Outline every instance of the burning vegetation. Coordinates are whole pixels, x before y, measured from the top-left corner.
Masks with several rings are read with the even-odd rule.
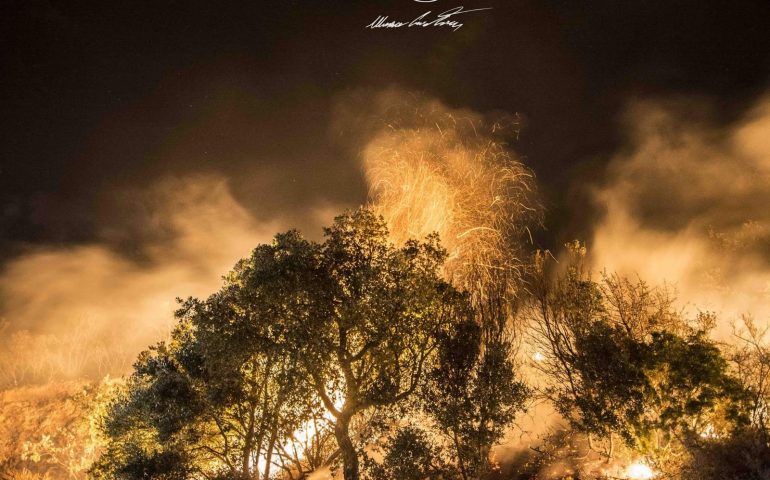
[[[370,205],[339,215],[318,240],[309,240],[294,230],[279,234],[236,263],[217,290],[190,283],[193,296],[181,301],[169,336],[140,354],[125,379],[69,389],[57,399],[29,403],[35,393],[18,385],[60,376],[55,363],[25,370],[5,352],[1,419],[12,440],[0,445],[0,475],[10,478],[211,479],[479,480],[484,479],[770,479],[770,338],[762,320],[682,307],[671,287],[620,272],[590,270],[609,250],[594,255],[577,241],[554,253],[535,250],[529,230],[538,227],[541,214],[532,173],[517,158],[507,144],[516,121],[489,122],[476,114],[390,91],[373,99],[376,121],[364,125],[363,163],[371,190]],[[595,236],[599,245],[612,245],[638,200],[623,181],[605,189],[603,198],[618,198]],[[217,244],[214,234],[201,239],[188,217],[180,226],[196,250]],[[187,280],[191,270],[179,255],[156,270]],[[128,273],[136,272],[99,249],[90,249]],[[55,407],[66,418],[47,424],[40,419]],[[234,220],[226,232],[235,246],[242,238]],[[23,346],[25,334],[7,327],[11,341]],[[163,258],[172,249],[156,248],[146,251]],[[228,193],[220,189],[216,197],[232,207]],[[127,282],[142,298],[144,283]],[[687,230],[701,250],[706,241]],[[221,203],[205,219],[215,223]],[[686,279],[698,268],[688,263]]]

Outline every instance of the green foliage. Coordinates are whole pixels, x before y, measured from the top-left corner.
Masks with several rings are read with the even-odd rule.
[[[534,301],[530,310],[536,344],[545,357],[536,365],[550,380],[543,392],[577,431],[602,437],[620,436],[628,447],[665,463],[667,456],[681,455],[696,443],[705,429],[714,422],[745,423],[745,414],[740,407],[745,392],[738,381],[730,375],[727,362],[718,346],[708,338],[704,326],[713,325],[713,316],[701,315],[693,322],[688,322],[672,307],[673,301],[665,290],[649,288],[643,281],[635,282],[616,276],[604,276],[600,282],[592,281],[581,268],[579,253],[566,272],[550,280],[541,262],[539,276],[534,283]]]
[[[653,400],[658,412],[657,417],[648,421],[649,428],[654,428],[686,431],[692,428],[691,419],[697,419],[702,413],[713,411],[721,400],[728,400],[731,405],[736,405],[743,393],[740,384],[728,374],[728,365],[719,348],[700,331],[684,337],[667,332],[654,332],[646,346],[643,365],[652,386]],[[743,422],[738,411],[730,407],[729,412],[731,418],[736,422]]]
[[[226,475],[230,478],[252,475],[261,463],[263,476],[269,476],[277,446],[289,438],[318,407],[308,389],[297,349],[289,349],[282,344],[281,312],[276,310],[276,297],[259,285],[250,285],[256,265],[269,272],[274,246],[259,246],[249,261],[240,261],[226,279],[222,289],[204,301],[187,299],[177,313],[179,322],[169,343],[161,343],[139,356],[126,390],[113,404],[105,422],[105,429],[111,440],[107,453],[93,470],[94,476],[109,478],[144,478],[144,471],[155,471],[181,478],[194,478]],[[276,238],[284,245],[302,246],[304,241],[293,231]]]
[[[489,456],[490,449],[500,440],[513,421],[516,413],[522,410],[529,393],[524,384],[515,378],[511,342],[502,335],[483,335],[483,327],[471,320],[462,323],[453,331],[443,337],[439,351],[439,363],[430,373],[430,381],[424,392],[423,408],[435,424],[435,429],[448,446],[461,478],[479,478],[492,469]]]
[[[704,441],[693,452],[692,458],[684,468],[681,478],[685,480],[765,480],[770,477],[770,446],[762,432],[754,428],[745,428],[722,438],[715,438]]]
[[[305,240],[295,231],[277,235],[271,245],[259,245],[249,258],[240,261],[225,279],[222,289],[204,301],[188,298],[177,313],[179,322],[169,343],[161,343],[139,357],[125,393],[113,403],[104,427],[112,440],[107,453],[93,471],[96,476],[115,478],[142,478],[143,472],[154,471],[194,478],[225,474],[230,477],[254,475],[257,464],[265,465],[260,475],[267,478],[274,455],[281,455],[283,445],[309,418],[317,418],[322,407],[329,415],[347,479],[358,478],[358,458],[350,427],[364,411],[378,411],[407,400],[425,380],[426,373],[435,361],[439,339],[471,314],[466,297],[441,279],[439,269],[446,256],[435,235],[424,242],[410,241],[399,249],[390,244],[383,221],[365,209],[337,217],[333,226],[325,230],[326,240],[321,244]]]
[[[454,467],[442,459],[439,453],[440,447],[431,442],[428,434],[415,427],[406,427],[397,431],[395,435],[387,441],[383,447],[385,453],[382,462],[373,462],[370,458],[366,458],[367,471],[371,480],[449,480],[459,478],[459,474]]]
[[[575,355],[572,374],[576,380],[576,390],[572,392],[563,391],[556,393],[556,405],[558,410],[569,419],[578,430],[601,435],[607,435],[613,432],[619,433],[629,442],[633,441],[629,423],[641,416],[645,409],[645,398],[648,392],[648,382],[640,363],[644,357],[643,346],[632,340],[622,328],[601,322],[597,322],[588,325],[575,339]]]
[[[124,453],[125,457],[123,462],[114,472],[116,478],[140,478],[145,479],[149,478],[161,480],[182,480],[188,478],[191,474],[190,461],[184,453],[174,448],[155,449],[149,452],[142,450],[138,445],[130,445]]]

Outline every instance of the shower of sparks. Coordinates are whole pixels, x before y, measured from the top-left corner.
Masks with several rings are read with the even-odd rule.
[[[386,220],[394,241],[399,242],[437,232],[449,255],[444,271],[451,282],[482,297],[491,285],[502,286],[514,294],[524,270],[520,244],[531,239],[528,226],[539,211],[534,201],[532,173],[516,159],[503,143],[483,134],[484,126],[480,119],[471,115],[464,117],[450,113],[436,105],[423,108],[405,127],[390,125],[370,142],[364,152],[366,172],[370,187],[373,206]]]

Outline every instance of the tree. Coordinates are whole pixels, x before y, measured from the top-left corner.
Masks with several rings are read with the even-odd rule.
[[[439,339],[471,314],[466,297],[441,279],[439,269],[447,255],[433,235],[424,242],[410,241],[398,249],[389,243],[384,221],[363,208],[337,218],[321,244],[304,239],[295,231],[277,235],[271,245],[260,245],[227,276],[221,290],[204,301],[187,299],[177,313],[179,322],[169,343],[161,343],[140,356],[125,392],[113,404],[104,426],[112,440],[104,459],[92,470],[99,476],[130,479],[149,474],[166,478],[269,478],[273,462],[284,468],[298,458],[283,458],[275,462],[273,457],[295,453],[284,446],[312,419],[327,418],[338,447],[323,463],[341,457],[346,480],[359,478],[358,446],[351,435],[351,426],[364,412],[382,410],[405,401],[426,381],[426,373],[435,361]]]
[[[761,325],[749,316],[744,316],[740,324],[733,325],[734,342],[728,350],[732,370],[744,389],[743,401],[737,406],[745,421],[739,422],[731,428],[715,429],[701,439],[683,478],[708,480],[731,479],[759,480],[770,478],[770,394],[770,348],[768,334],[770,330],[770,325]]]
[[[222,289],[204,301],[187,299],[177,313],[179,321],[168,344],[163,342],[140,355],[125,391],[113,403],[105,421],[105,429],[111,440],[106,454],[93,470],[94,475],[109,478],[144,478],[148,475],[160,478],[268,478],[278,446],[284,442],[319,408],[307,387],[297,348],[291,349],[281,342],[281,312],[274,309],[273,297],[261,295],[248,284],[253,263],[241,260],[226,278]],[[264,245],[257,248],[251,258],[258,260],[274,253],[273,247]],[[297,234],[291,232],[277,237],[277,244],[291,244],[300,242]]]
[[[439,270],[446,256],[435,235],[428,237],[425,242],[409,241],[399,249],[390,244],[384,221],[363,208],[336,218],[333,226],[325,230],[326,240],[322,245],[309,247],[314,251],[314,264],[310,269],[314,274],[305,277],[291,272],[295,264],[289,260],[285,272],[290,278],[302,278],[285,300],[295,306],[288,318],[285,340],[286,348],[297,348],[315,393],[331,416],[336,440],[341,452],[344,479],[351,480],[359,479],[359,457],[350,435],[351,420],[368,409],[382,409],[405,401],[424,383],[427,371],[435,360],[440,335],[451,330],[471,314],[466,297],[440,278]]]
[[[430,437],[426,432],[413,426],[407,426],[398,430],[384,445],[384,454],[382,462],[373,462],[370,457],[365,457],[365,463],[370,476],[374,480],[453,480],[458,477],[456,469],[441,457],[441,447],[431,442]]]
[[[686,454],[692,438],[697,438],[717,416],[722,415],[739,422],[740,413],[734,407],[743,393],[739,383],[729,375],[727,363],[718,347],[707,336],[708,328],[716,322],[712,314],[699,314],[695,322],[688,322],[673,307],[673,301],[667,291],[648,287],[643,281],[633,282],[618,276],[604,275],[600,282],[593,281],[580,264],[584,250],[577,244],[572,246],[573,261],[565,273],[549,279],[542,256],[537,261],[539,273],[533,284],[533,302],[529,312],[542,358],[536,365],[550,381],[543,392],[575,429],[586,434],[610,438],[609,458],[613,455],[613,435],[619,435],[628,447],[662,461]]]
[[[759,437],[759,441],[764,443],[770,449],[770,322],[763,326],[749,316],[743,316],[741,325],[733,325],[733,336],[736,342],[730,353],[730,360],[737,377],[747,390],[747,407],[750,425]]]
[[[516,379],[513,362],[513,344],[504,322],[495,321],[487,316],[486,322],[466,321],[443,337],[439,351],[439,362],[429,375],[430,382],[425,386],[423,408],[435,425],[434,429],[445,440],[460,476],[463,480],[480,478],[494,467],[490,462],[490,450],[503,436],[513,421],[516,413],[522,410],[530,392],[524,383]],[[494,302],[488,300],[484,305],[490,310]],[[502,308],[504,302],[498,302],[495,307]],[[500,319],[505,317],[499,310]]]
[[[483,478],[495,470],[496,466],[490,457],[491,450],[502,438],[528,397],[529,389],[516,378],[513,360],[515,353],[512,333],[509,327],[508,300],[501,287],[496,295],[486,295],[483,302],[477,302],[472,315],[455,324],[453,329],[439,333],[436,360],[429,369],[419,397],[405,406],[407,413],[389,433],[389,438],[379,449],[384,460],[379,463],[366,456],[366,467],[369,474],[375,479],[428,478],[461,479],[465,480]],[[494,292],[489,287],[487,293]]]

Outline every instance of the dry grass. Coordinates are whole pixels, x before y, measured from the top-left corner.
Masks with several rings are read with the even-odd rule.
[[[101,440],[96,428],[96,417],[114,381],[96,383],[76,382],[51,383],[47,385],[22,387],[0,391],[0,479],[74,479],[85,478],[86,470],[99,451]]]

